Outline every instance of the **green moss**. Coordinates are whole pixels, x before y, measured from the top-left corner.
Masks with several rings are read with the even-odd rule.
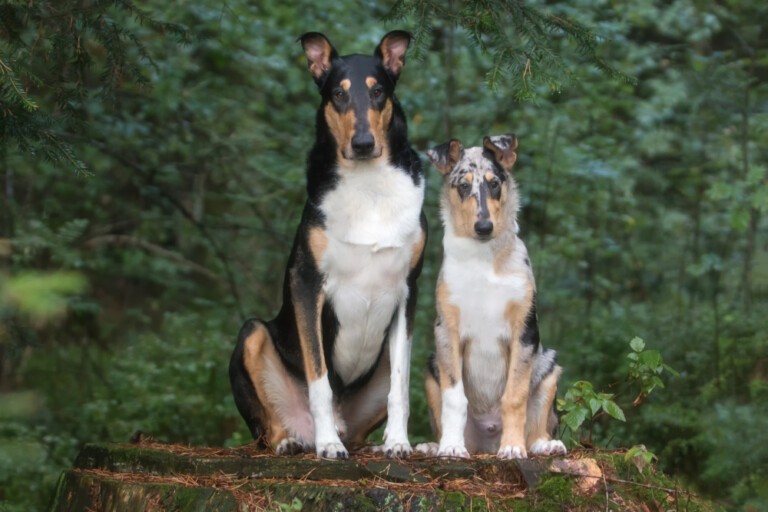
[[[569,477],[558,475],[552,475],[543,477],[536,487],[534,491],[542,504],[551,502],[560,504],[570,502],[573,496],[573,480]]]
[[[447,492],[442,494],[442,497],[440,509],[447,511],[462,511],[467,510],[466,504],[467,498],[465,495],[459,492]]]

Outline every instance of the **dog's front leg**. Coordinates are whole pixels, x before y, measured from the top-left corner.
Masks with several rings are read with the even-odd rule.
[[[468,403],[463,384],[463,364],[459,322],[460,314],[458,308],[450,303],[447,285],[440,280],[437,287],[438,317],[434,330],[439,372],[439,383],[441,391],[440,434],[437,456],[444,457],[470,458],[465,443]]]
[[[525,428],[531,375],[533,363],[533,346],[524,344],[521,338],[513,337],[510,349],[510,361],[505,389],[501,399],[502,423],[502,434],[497,457],[503,459],[527,458],[527,453],[525,445]]]
[[[408,334],[406,319],[406,299],[403,299],[399,305],[389,332],[388,342],[391,367],[390,388],[388,399],[388,417],[387,424],[384,434],[384,441],[383,451],[387,456],[402,457],[410,456],[412,449],[408,439],[407,426],[409,415],[409,385],[411,340]]]
[[[299,266],[291,274],[291,290],[294,303],[295,313],[303,357],[304,368],[308,386],[308,398],[310,411],[314,424],[315,449],[318,457],[329,458],[348,458],[348,452],[339,437],[333,411],[333,394],[328,377],[322,342],[321,314],[325,298],[322,288],[322,281],[317,273],[304,271]]]

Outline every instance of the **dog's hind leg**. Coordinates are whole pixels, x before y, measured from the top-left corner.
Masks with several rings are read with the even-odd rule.
[[[555,363],[555,350],[544,350],[536,356],[532,375],[531,390],[527,405],[526,442],[530,453],[536,455],[547,455],[566,454],[567,450],[561,441],[552,439],[553,434],[557,426],[557,418],[554,412],[554,403],[557,387],[557,382],[562,371],[561,367]]]
[[[247,320],[241,330],[236,347],[231,359],[229,368],[231,385],[237,407],[255,439],[274,448],[278,454],[295,453],[311,449],[313,443],[314,431],[308,405],[306,388],[297,382],[288,372],[281,360],[274,346],[273,341],[265,324],[256,320]]]
[[[263,445],[267,443],[264,430],[264,422],[266,418],[266,412],[256,392],[254,382],[246,367],[244,355],[247,341],[257,331],[254,338],[258,339],[267,335],[262,323],[256,320],[250,319],[244,324],[239,333],[237,343],[230,360],[229,369],[229,378],[236,406],[249,429],[254,440]]]

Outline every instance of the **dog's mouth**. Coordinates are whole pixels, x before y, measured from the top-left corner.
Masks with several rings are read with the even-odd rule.
[[[377,149],[370,152],[362,153],[349,150],[342,151],[342,155],[345,159],[353,161],[361,161],[374,160],[382,156],[383,152],[381,148]]]

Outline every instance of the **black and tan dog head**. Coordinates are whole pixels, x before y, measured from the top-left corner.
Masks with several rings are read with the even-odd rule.
[[[336,143],[340,161],[369,160],[386,157],[389,150],[388,134],[393,117],[395,85],[405,62],[405,55],[411,40],[410,34],[403,31],[392,31],[385,35],[375,50],[373,56],[357,55],[340,56],[327,38],[322,33],[312,32],[305,34],[299,38],[308,61],[309,70],[318,86],[323,99],[322,110],[329,131]]]
[[[518,146],[517,138],[513,135],[485,136],[482,147],[464,148],[459,140],[455,139],[429,150],[427,154],[433,164],[444,177],[442,204],[442,215],[447,228],[452,228],[455,236],[472,238],[483,241],[494,238],[506,230],[509,222],[514,222],[514,216],[518,207],[516,187],[510,172],[517,158],[516,150]]]

